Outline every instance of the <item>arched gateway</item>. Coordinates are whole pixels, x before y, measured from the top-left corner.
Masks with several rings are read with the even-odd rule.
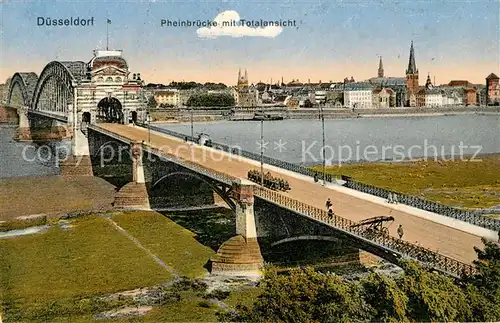
[[[107,97],[100,100],[97,106],[98,107],[97,118],[100,121],[114,123],[124,123],[124,114],[122,110],[122,106],[121,102],[117,99],[113,97]]]

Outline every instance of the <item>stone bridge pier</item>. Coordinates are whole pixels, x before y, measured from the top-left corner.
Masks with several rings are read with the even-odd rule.
[[[68,106],[68,124],[71,129],[71,154],[69,154],[66,160],[60,164],[60,174],[64,176],[93,176],[92,164],[90,156],[90,152],[89,145],[86,133],[82,132],[87,129],[82,129],[82,124],[78,121],[76,108],[70,103]]]
[[[133,142],[131,145],[132,171],[132,181],[121,188],[117,193],[115,197],[114,205],[116,208],[127,209],[137,209],[150,210],[149,196],[146,184],[143,160],[144,155],[143,151],[142,142]]]
[[[18,141],[32,141],[30,124],[28,116],[28,107],[21,107],[17,109],[17,110],[19,121],[18,127],[15,132],[14,139]]]
[[[233,183],[232,193],[233,197],[236,202],[236,235],[222,244],[217,253],[211,260],[212,267],[211,272],[214,274],[234,276],[259,277],[262,275],[263,263],[263,259],[257,238],[257,234],[254,210],[253,182],[245,180],[240,180],[240,183]]]

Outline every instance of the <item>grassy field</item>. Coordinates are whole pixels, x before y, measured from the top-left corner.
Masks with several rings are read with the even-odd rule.
[[[398,163],[358,164],[328,167],[326,172],[337,175],[347,175],[358,181],[399,192],[418,196],[450,206],[468,208],[485,208],[500,204],[500,155],[483,156],[481,161],[425,161]],[[316,170],[321,171],[323,167],[319,166]]]
[[[158,213],[154,212],[134,212],[132,213],[121,213],[112,217],[114,221],[141,242],[141,244],[162,260],[169,266],[173,267],[180,276],[197,277],[209,272],[203,267],[215,252],[211,249],[201,244],[195,239],[195,235],[191,232]],[[191,216],[196,217],[193,213]]]
[[[172,276],[129,240],[112,227],[104,218],[90,217],[72,222],[73,228],[66,230],[53,226],[47,233],[0,240],[0,281],[2,293],[2,304],[6,312],[6,319],[37,317],[44,317],[59,314],[78,312],[80,306],[84,313],[88,309],[82,300],[96,295],[147,286],[169,281]]]
[[[136,306],[133,300],[126,298],[115,300],[101,300],[104,296],[121,291],[157,285],[171,280],[173,276],[116,229],[108,220],[98,216],[89,216],[69,221],[69,229],[54,224],[46,233],[0,239],[0,311],[7,322],[92,322],[94,314],[126,306]],[[180,275],[196,278],[207,273],[205,265],[215,251],[197,240],[195,234],[156,212],[125,212],[112,215],[113,220]],[[188,290],[180,292],[182,296],[179,300],[156,306],[143,317],[110,320],[124,322],[204,322],[217,320],[216,313],[222,309],[203,298],[203,292]],[[251,305],[258,289],[249,288],[232,292],[227,299],[227,304],[232,307],[241,302],[246,305]],[[199,215],[191,213],[184,217],[195,217]],[[171,292],[178,292],[173,286]]]

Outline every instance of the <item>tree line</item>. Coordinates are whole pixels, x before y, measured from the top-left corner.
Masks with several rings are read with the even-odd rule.
[[[280,274],[274,269],[266,271],[264,278],[261,282],[262,292],[251,308],[238,305],[235,312],[218,313],[219,321],[258,322],[414,322],[471,322],[500,321],[500,249],[497,244],[483,240],[485,247],[483,251],[475,248],[478,258],[474,263],[477,270],[474,275],[460,279],[454,279],[424,268],[413,261],[403,260],[399,264],[404,271],[400,276],[390,276],[377,273],[372,273],[359,280],[349,280],[336,275],[319,273],[310,268],[293,270],[287,274]]]

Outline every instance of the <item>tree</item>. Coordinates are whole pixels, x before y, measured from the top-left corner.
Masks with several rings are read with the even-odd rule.
[[[235,314],[226,313],[219,316],[223,320],[253,322],[337,322],[368,321],[398,322],[405,321],[430,322],[469,321],[500,321],[500,249],[498,244],[484,240],[484,250],[474,248],[479,258],[474,263],[477,271],[473,276],[455,280],[439,273],[429,271],[413,261],[403,260],[399,264],[405,272],[396,278],[374,273],[370,274],[359,282],[345,280],[338,276],[321,274],[310,268],[293,270],[287,275],[280,275],[274,270],[267,271],[262,282],[263,291],[252,308],[238,306]]]
[[[148,109],[156,109],[156,108],[158,104],[154,97],[155,96],[150,96],[152,97],[149,97],[147,104]]]
[[[358,285],[347,282],[338,276],[321,274],[310,268],[293,270],[289,275],[280,275],[274,270],[267,271],[262,282],[263,291],[251,309],[241,306],[237,307],[237,313],[233,315],[227,313],[220,316],[222,320],[254,322],[348,322],[365,320],[369,318],[368,308],[362,299]]]
[[[363,296],[365,300],[373,309],[374,321],[385,321],[398,322],[406,320],[406,313],[408,305],[408,298],[391,277],[386,276],[375,273],[373,273],[361,281],[363,289]]]
[[[484,251],[478,248],[474,248],[478,256],[477,260],[473,262],[476,268],[476,273],[467,279],[468,284],[465,289],[468,296],[473,314],[473,318],[482,321],[500,321],[500,248],[497,243],[486,241],[483,237]]]
[[[186,104],[187,106],[210,107],[221,107],[234,106],[235,102],[234,98],[232,95],[225,93],[210,93],[212,94],[204,93],[199,94],[195,94],[190,96]]]
[[[453,321],[468,321],[471,316],[471,310],[465,294],[451,279],[441,274],[429,272],[413,261],[401,261],[400,265],[403,269],[404,273],[396,282],[408,298],[408,302],[407,317],[416,321],[423,321],[427,322],[432,321],[448,322]]]

